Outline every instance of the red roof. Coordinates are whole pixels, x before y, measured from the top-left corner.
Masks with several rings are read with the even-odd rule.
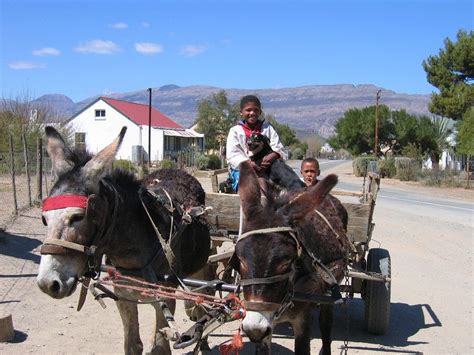
[[[127,117],[134,122],[139,125],[143,125],[148,126],[149,122],[149,106],[147,105],[136,103],[113,99],[112,98],[102,97],[103,100]],[[184,127],[169,118],[154,108],[152,106],[151,111],[151,126],[157,128],[184,129]]]

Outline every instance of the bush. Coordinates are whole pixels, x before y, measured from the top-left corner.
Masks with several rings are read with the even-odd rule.
[[[206,168],[209,164],[209,158],[203,154],[198,154],[195,159],[195,163],[198,170],[205,170]]]
[[[161,161],[160,162],[159,167],[162,169],[173,169],[177,167],[177,166],[176,162],[172,160],[165,159]]]
[[[459,178],[459,174],[457,174],[452,170],[447,169],[443,170],[426,170],[421,173],[421,178],[424,185],[431,186],[435,186],[442,187],[440,186],[451,187],[462,187],[466,185],[462,182],[461,182]]]
[[[304,158],[304,152],[302,148],[298,147],[291,151],[291,159],[295,159],[299,160]]]
[[[371,156],[361,156],[354,158],[354,159],[352,163],[353,169],[353,174],[357,177],[367,176],[367,171],[373,171],[373,161],[374,163],[378,160],[375,157]]]
[[[116,160],[113,162],[113,166],[114,170],[116,168],[131,172],[131,173],[135,173],[137,170],[134,165],[131,161],[127,160],[119,159],[121,160]]]
[[[209,160],[208,162],[207,169],[213,170],[220,169],[221,167],[221,160],[218,155],[213,154],[208,156]]]
[[[399,180],[404,181],[417,181],[421,170],[421,166],[420,162],[416,159],[405,157],[399,157],[395,159],[396,175]]]
[[[386,159],[381,159],[377,161],[377,172],[383,179],[384,177],[391,178],[396,176],[395,158],[388,158]]]

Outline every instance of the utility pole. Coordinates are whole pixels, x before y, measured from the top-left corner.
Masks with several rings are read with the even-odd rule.
[[[375,157],[378,157],[378,131],[379,127],[378,108],[378,104],[380,97],[381,91],[383,90],[379,89],[377,92],[376,97],[376,103],[375,122],[375,136],[374,153]]]
[[[148,123],[149,127],[148,132],[148,166],[151,167],[151,111],[152,93],[152,88],[148,88],[149,96],[149,116]]]

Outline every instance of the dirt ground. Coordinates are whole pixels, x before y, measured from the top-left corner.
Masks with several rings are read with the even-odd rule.
[[[363,314],[363,303],[358,296],[350,302],[348,324],[346,314],[341,308],[335,311],[332,352],[339,353],[343,340],[347,337],[350,346],[349,354],[473,354],[473,320],[472,316],[473,296],[472,252],[473,244],[473,211],[470,219],[462,220],[455,215],[440,216],[435,208],[423,212],[381,199],[376,209],[374,238],[392,253],[392,289],[391,322],[388,334],[383,336],[372,336],[362,330]],[[121,321],[113,301],[105,300],[107,307],[104,311],[90,296],[81,312],[76,311],[78,292],[66,299],[53,300],[39,290],[35,281],[40,259],[38,250],[44,237],[45,230],[40,221],[40,209],[34,208],[24,212],[0,234],[0,315],[12,314],[15,331],[15,341],[10,343],[0,343],[0,354],[38,353],[43,354],[119,354],[123,352],[123,341]],[[442,189],[421,187],[417,184],[405,183],[393,180],[382,180],[382,191],[384,186],[405,191],[414,191],[473,203],[474,192],[461,189]],[[277,354],[290,354],[293,346],[291,331],[288,327],[280,327],[275,330],[273,352]],[[220,329],[210,339],[212,353],[218,353],[218,345],[230,338],[238,328],[239,322],[233,322]],[[151,331],[152,307],[143,305],[140,309],[141,334],[146,348]],[[330,171],[338,174],[341,181],[361,183],[361,179],[351,176],[349,162]],[[313,327],[312,353],[318,353],[320,346],[318,325],[315,319]],[[182,329],[187,329],[192,323],[187,320],[180,304],[175,318]],[[242,354],[253,353],[254,347],[246,341]],[[173,352],[177,354],[193,351],[189,348]]]

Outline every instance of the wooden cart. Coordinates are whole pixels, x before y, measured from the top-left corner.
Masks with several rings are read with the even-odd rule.
[[[349,286],[341,285],[341,290],[349,293],[351,297],[360,293],[365,305],[365,327],[371,334],[385,334],[388,328],[390,315],[391,265],[390,253],[385,249],[379,248],[368,248],[370,243],[375,224],[373,218],[377,195],[380,185],[380,177],[376,174],[370,172],[364,180],[362,192],[353,192],[333,189],[332,194],[340,199],[347,210],[349,218],[347,235],[354,247],[356,252],[350,261],[348,273],[350,281]],[[240,212],[240,206],[239,195],[218,193],[218,176],[227,172],[226,168],[206,173],[211,180],[212,192],[206,193],[206,205],[213,207],[208,213],[207,219],[211,227],[213,244],[219,246],[226,242],[231,241],[235,242],[239,234]],[[229,250],[213,255],[209,258],[210,262],[224,261],[232,255],[233,249],[229,247]]]

